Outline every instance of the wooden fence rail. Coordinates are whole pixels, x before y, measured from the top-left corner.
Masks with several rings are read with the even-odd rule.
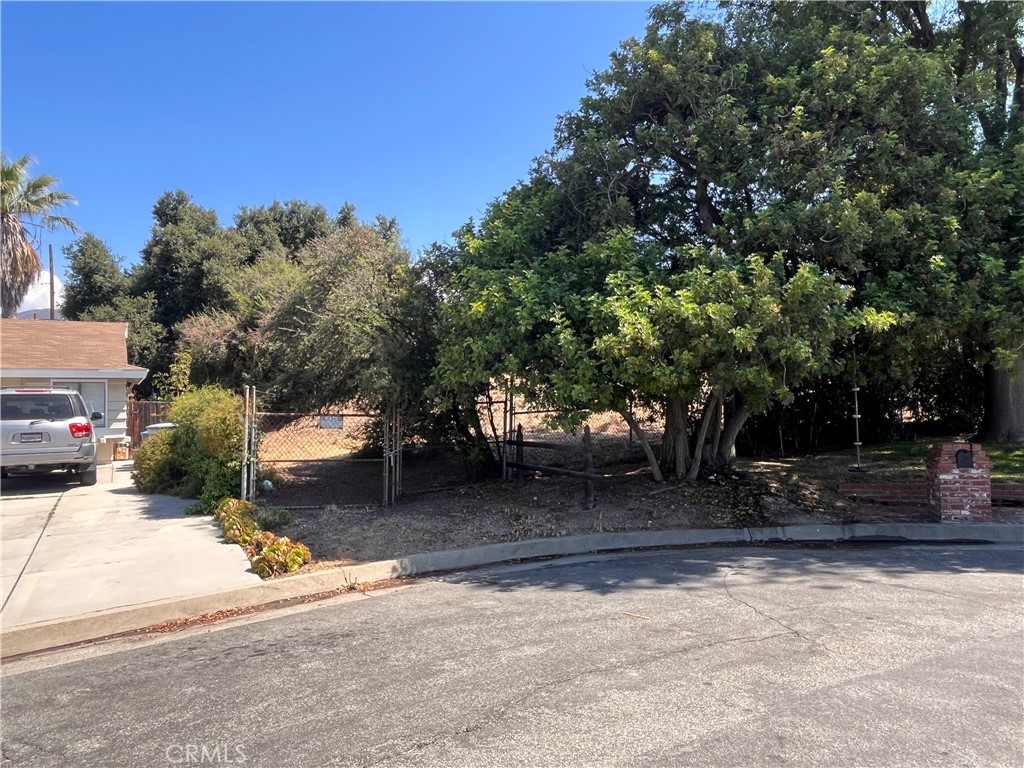
[[[578,478],[584,480],[584,509],[591,509],[595,506],[594,491],[594,481],[600,477],[593,470],[593,446],[589,424],[585,427],[582,446],[584,470],[580,471],[542,465],[531,464],[524,462],[524,448],[529,447],[568,452],[576,452],[576,447],[553,443],[523,440],[523,426],[518,425],[515,440],[506,440],[506,445],[515,446],[515,461],[506,461],[506,466],[516,469],[516,485],[521,486],[525,483],[525,471],[533,471],[549,474]]]

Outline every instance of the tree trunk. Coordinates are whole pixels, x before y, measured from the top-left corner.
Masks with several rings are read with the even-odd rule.
[[[704,452],[704,445],[713,414],[717,414],[717,407],[720,396],[713,390],[706,403],[703,414],[701,427],[697,439],[693,456],[693,460],[686,478],[689,481],[696,480],[701,467],[701,463]]]
[[[745,423],[752,413],[740,400],[738,395],[727,415],[718,451],[714,458],[714,466],[716,470],[721,470],[731,465],[735,459],[736,452],[735,447],[738,436]]]
[[[653,479],[657,482],[663,482],[663,476],[656,457],[647,437],[627,408],[623,408],[619,413],[627,423],[641,445],[652,470]]]
[[[988,363],[984,368],[984,416],[979,436],[981,442],[994,443],[1017,443],[1024,442],[1024,349],[1017,359],[1013,370],[1001,370]]]
[[[716,457],[718,456],[720,444],[724,423],[724,405],[723,398],[719,396],[714,417],[714,428],[712,441],[711,456]]]
[[[687,412],[688,404],[679,398],[669,397],[666,402],[666,415],[665,428],[662,444],[662,465],[667,473],[671,476],[680,480],[685,474],[689,458],[687,434],[688,430],[687,419]]]

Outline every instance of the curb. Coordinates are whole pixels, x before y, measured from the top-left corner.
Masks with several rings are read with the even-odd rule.
[[[862,523],[846,525],[802,525],[733,529],[692,529],[591,534],[485,545],[473,548],[416,554],[400,558],[270,580],[256,585],[186,598],[176,598],[11,628],[0,633],[0,658],[7,658],[105,638],[171,621],[222,610],[250,607],[394,578],[461,570],[510,561],[637,549],[778,543],[801,544],[864,542],[1024,544],[1024,525],[979,523],[919,523],[885,524]]]

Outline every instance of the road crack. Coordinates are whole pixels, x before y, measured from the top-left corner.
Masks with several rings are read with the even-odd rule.
[[[732,569],[727,569],[723,572],[722,581],[725,592],[730,599],[743,605],[753,611],[759,616],[772,622],[786,630],[787,632],[796,636],[808,643],[822,648],[830,657],[832,654],[829,648],[821,642],[804,634],[794,627],[791,626],[754,605],[733,594],[727,582],[727,578]]]
[[[369,768],[397,759],[412,752],[427,749],[445,741],[476,732],[501,721],[513,710],[547,690],[572,684],[589,676],[640,668],[670,658],[694,653],[723,645],[757,643],[792,634],[793,630],[765,635],[749,635],[702,642],[687,646],[649,655],[636,659],[585,668],[533,686],[516,696],[486,710],[476,719],[458,728],[438,732],[428,738],[422,738],[372,760],[361,764]],[[395,740],[369,747],[369,751],[381,748]]]

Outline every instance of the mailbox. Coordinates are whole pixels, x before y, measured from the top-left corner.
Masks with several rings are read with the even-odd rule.
[[[962,449],[957,451],[955,455],[956,463],[956,467],[959,469],[963,468],[974,469],[974,462],[973,451]]]

